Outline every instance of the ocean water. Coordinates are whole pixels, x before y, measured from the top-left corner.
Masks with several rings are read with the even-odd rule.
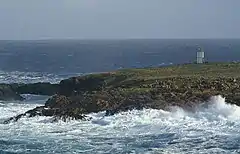
[[[215,96],[208,105],[201,106],[193,113],[187,112],[180,108],[175,108],[170,112],[159,110],[146,109],[141,111],[131,111],[122,113],[108,117],[104,117],[104,113],[89,114],[93,119],[90,121],[75,121],[51,123],[51,117],[44,117],[24,118],[15,123],[4,125],[0,124],[0,152],[22,153],[90,153],[88,154],[97,153],[240,153],[240,107],[226,104],[225,100],[220,96]],[[30,100],[23,103],[13,102],[2,102],[0,105],[1,114],[0,119],[4,119],[35,107],[44,102]]]
[[[0,149],[0,153],[69,153],[150,153],[240,153],[240,107],[228,104],[222,96],[213,96],[209,102],[204,102],[196,108],[195,112],[189,112],[177,107],[172,107],[172,111],[146,109],[141,111],[131,111],[117,114],[113,116],[105,117],[104,112],[88,114],[92,117],[92,121],[72,121],[51,123],[51,117],[44,117],[24,118],[15,123],[5,124],[1,124],[4,119],[24,112],[37,106],[44,104],[48,97],[44,96],[29,95],[27,94],[23,96],[27,99],[23,102],[15,101],[0,101]],[[240,57],[240,40],[120,40],[84,41],[70,40],[48,41],[0,41],[0,83],[12,83],[17,82],[30,83],[43,81],[56,83],[63,79],[77,75],[115,70],[123,68],[150,67],[186,63],[194,61],[195,57],[196,47],[201,46],[206,52],[207,60],[212,62],[235,61],[239,61]]]

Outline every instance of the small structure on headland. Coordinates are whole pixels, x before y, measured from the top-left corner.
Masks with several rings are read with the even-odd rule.
[[[204,50],[203,52],[202,48],[198,48],[197,55],[197,64],[201,64],[205,63],[204,57],[205,59],[204,55],[205,56]]]

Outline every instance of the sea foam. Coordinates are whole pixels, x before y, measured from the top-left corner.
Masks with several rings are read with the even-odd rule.
[[[29,151],[29,153],[39,152],[46,153],[108,153],[185,153],[186,149],[190,153],[239,153],[240,125],[240,107],[238,106],[226,103],[224,98],[220,96],[215,96],[208,102],[204,102],[192,111],[187,111],[175,106],[169,111],[149,109],[128,111],[110,116],[105,116],[105,112],[94,113],[87,115],[93,118],[91,121],[70,121],[66,122],[60,121],[55,123],[51,123],[51,117],[44,117],[24,118],[15,123],[4,125],[0,124],[0,150],[11,152],[24,152]],[[0,119],[8,117],[27,110],[36,106],[36,104],[15,104],[11,103],[7,104],[2,103],[0,109],[1,114]]]

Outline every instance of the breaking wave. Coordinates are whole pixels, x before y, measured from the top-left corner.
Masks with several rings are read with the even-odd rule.
[[[97,73],[99,72],[85,73],[64,73],[54,74],[43,72],[29,72],[11,71],[4,71],[0,70],[0,83],[33,83],[42,82],[59,83],[61,80],[76,76],[80,76],[88,74]]]
[[[0,148],[0,152],[33,153],[239,153],[240,141],[240,107],[235,105],[227,104],[222,96],[214,96],[209,103],[204,103],[196,107],[195,111],[186,111],[181,108],[173,107],[171,111],[149,109],[145,109],[140,111],[136,110],[121,113],[111,116],[104,116],[104,112],[89,114],[93,119],[90,121],[75,121],[50,123],[52,117],[44,117],[24,118],[17,122],[4,125],[0,124]],[[21,104],[1,102],[0,105],[1,119],[21,113],[32,108],[40,104],[27,103]]]
[[[45,81],[46,82],[56,83],[63,79],[63,78],[57,75],[45,73],[35,72],[23,72],[15,71],[9,72],[1,71],[0,69],[0,83],[33,83]]]

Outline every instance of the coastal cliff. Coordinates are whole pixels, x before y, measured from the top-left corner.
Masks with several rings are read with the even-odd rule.
[[[226,97],[226,101],[233,104],[240,105],[240,63],[212,63],[200,65],[191,64],[154,68],[130,69],[121,70],[113,72],[85,75],[87,76],[73,77],[62,81],[58,84],[44,84],[39,83],[29,85],[13,86],[12,91],[14,91],[16,95],[25,93],[51,95],[53,96],[48,99],[44,106],[41,106],[11,118],[7,119],[4,123],[8,123],[12,121],[16,121],[20,118],[24,116],[32,117],[37,116],[53,116],[56,120],[60,119],[64,120],[69,119],[79,119],[86,120],[90,118],[86,116],[88,113],[106,111],[106,116],[112,115],[119,112],[136,109],[140,110],[144,108],[163,109],[167,110],[172,106],[178,106],[190,110],[194,108],[197,104],[208,101],[212,96],[219,95]],[[21,100],[22,98],[15,97]]]

